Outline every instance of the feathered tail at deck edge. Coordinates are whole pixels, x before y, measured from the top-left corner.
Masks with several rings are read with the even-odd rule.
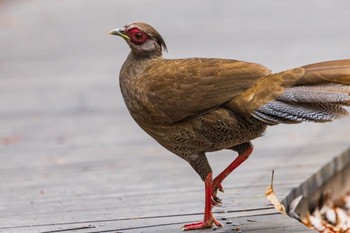
[[[291,123],[299,123],[303,121],[324,122],[335,120],[348,115],[348,113],[343,106],[350,106],[350,60],[338,60],[313,64],[294,69],[300,69],[304,73],[293,81],[294,85],[284,88],[283,92],[274,100],[267,103],[258,108],[251,113],[254,117],[268,124]]]

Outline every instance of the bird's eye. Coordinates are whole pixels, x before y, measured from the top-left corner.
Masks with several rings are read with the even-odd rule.
[[[132,28],[128,30],[127,29],[127,34],[130,38],[132,43],[139,45],[143,44],[144,43],[149,39],[148,35],[144,32],[140,30],[137,28]]]
[[[136,33],[135,34],[135,38],[138,40],[142,39],[143,35],[142,33],[138,32]]]

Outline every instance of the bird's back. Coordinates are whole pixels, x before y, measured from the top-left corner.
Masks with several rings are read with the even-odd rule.
[[[203,114],[219,107],[230,101],[243,92],[251,87],[261,78],[271,73],[271,71],[263,66],[253,63],[227,59],[203,58],[173,59],[168,59],[158,58],[147,60],[137,60],[129,55],[120,72],[120,84],[124,99],[132,115],[139,115],[141,108],[147,113],[144,120],[149,124],[155,123],[157,124],[172,125],[177,122]]]

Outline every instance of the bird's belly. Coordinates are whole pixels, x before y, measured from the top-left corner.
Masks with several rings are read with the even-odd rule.
[[[186,120],[170,126],[156,126],[144,128],[151,136],[167,149],[180,156],[184,156],[196,153],[215,151],[229,148],[242,143],[247,142],[261,136],[266,128],[265,124],[253,118],[245,118],[239,117],[234,113],[226,109],[217,109],[206,114]]]

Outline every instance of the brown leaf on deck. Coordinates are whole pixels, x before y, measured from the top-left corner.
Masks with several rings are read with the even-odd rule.
[[[281,213],[286,215],[285,207],[279,202],[274,191],[273,186],[274,171],[272,171],[272,173],[271,184],[267,187],[265,191],[265,195],[269,202],[273,204],[276,210],[277,210]]]

